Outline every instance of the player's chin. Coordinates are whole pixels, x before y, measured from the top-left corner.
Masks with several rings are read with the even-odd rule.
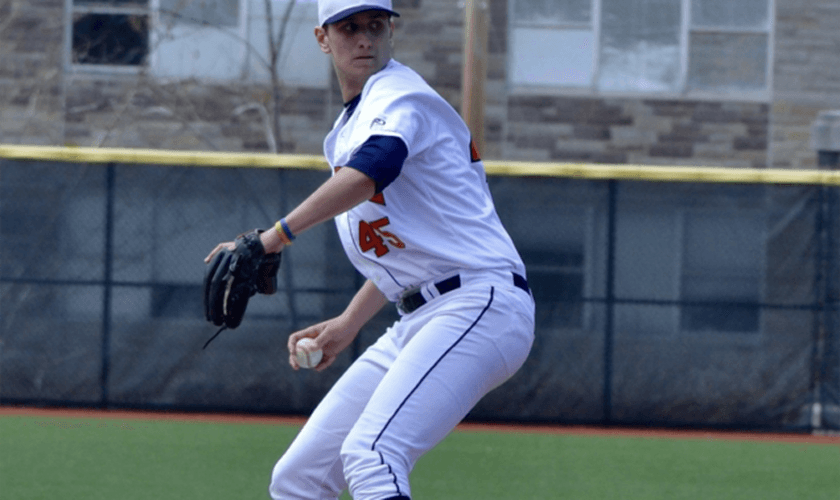
[[[353,71],[361,73],[368,76],[380,70],[385,65],[380,63],[377,59],[370,57],[361,57],[353,60],[351,64]]]

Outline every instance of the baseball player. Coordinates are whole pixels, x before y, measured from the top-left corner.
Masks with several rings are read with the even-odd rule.
[[[394,27],[392,0],[318,0],[319,24],[314,33],[322,51],[332,57],[345,105],[324,143],[324,153],[333,170],[332,177],[260,238],[267,253],[278,252],[312,226],[334,218],[346,255],[367,280],[341,315],[289,335],[290,365],[297,370],[296,343],[304,337],[313,338],[324,355],[316,370],[326,369],[353,340],[364,324],[389,302],[395,303],[401,318],[352,364],[322,400],[273,470],[269,492],[274,499],[337,499],[347,488],[355,500],[409,499],[411,494],[409,475],[418,458],[438,444],[485,394],[512,376],[526,360],[534,338],[534,305],[521,259],[497,215],[487,185],[483,167],[463,119],[418,74],[392,58]]]

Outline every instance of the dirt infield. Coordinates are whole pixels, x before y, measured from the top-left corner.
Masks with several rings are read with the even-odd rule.
[[[818,444],[840,446],[840,433],[775,433],[732,431],[617,427],[511,424],[463,423],[458,426],[457,431],[552,434],[685,439],[754,441],[761,441]],[[166,412],[61,408],[37,408],[0,406],[0,416],[28,416],[36,418],[71,419],[75,418],[121,420],[165,420],[191,422],[246,424],[281,425],[302,425],[305,421],[304,417],[255,415],[247,414]]]

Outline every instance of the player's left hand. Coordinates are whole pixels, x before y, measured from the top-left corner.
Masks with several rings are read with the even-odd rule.
[[[215,325],[223,327],[205,344],[205,348],[224,328],[237,328],[243,319],[250,297],[257,293],[271,295],[277,291],[277,275],[279,268],[281,254],[266,254],[260,239],[261,230],[255,230],[239,236],[234,242],[219,244],[207,258],[209,264],[205,272],[203,301],[206,319]]]

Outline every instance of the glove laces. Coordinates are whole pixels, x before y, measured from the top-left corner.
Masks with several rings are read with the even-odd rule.
[[[223,325],[214,335],[207,340],[202,349],[206,349],[210,343],[220,335],[227,327],[226,325]]]

